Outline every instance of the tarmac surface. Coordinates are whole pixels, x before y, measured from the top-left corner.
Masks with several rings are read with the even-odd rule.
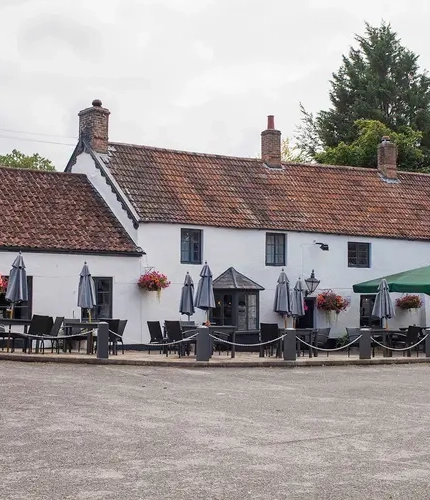
[[[193,499],[267,500],[302,499],[346,500],[353,499],[430,499],[430,365],[365,366],[237,369],[156,367],[25,363],[0,361],[0,496],[1,500],[100,499],[188,500]]]

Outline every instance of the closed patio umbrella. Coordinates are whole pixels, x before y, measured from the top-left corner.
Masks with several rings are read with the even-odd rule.
[[[376,296],[374,306],[372,312],[372,316],[382,319],[386,319],[386,328],[388,328],[388,322],[387,320],[395,316],[395,310],[390,296],[388,282],[383,278],[380,283],[378,288],[378,292]]]
[[[87,262],[85,262],[80,274],[77,305],[83,309],[88,309],[88,314],[89,320],[91,323],[91,311],[96,305],[96,298],[95,287]]]
[[[185,278],[183,286],[181,292],[181,296],[179,310],[180,313],[188,316],[188,320],[195,312],[194,301],[194,284],[189,272],[187,272]]]
[[[291,316],[291,298],[289,281],[287,276],[283,268],[279,276],[275,292],[274,311],[280,314],[284,317],[285,325],[286,328],[286,317]]]
[[[296,318],[301,317],[305,315],[304,296],[304,287],[302,282],[299,278],[294,287],[292,295],[291,308],[292,317]]]
[[[28,301],[28,293],[27,276],[24,261],[21,252],[19,252],[12,265],[11,271],[10,271],[7,289],[5,297],[11,304],[11,319],[14,314],[14,308],[17,303]],[[8,335],[7,352],[9,352],[10,335]]]
[[[207,311],[207,321],[209,321],[209,310],[215,308],[215,301],[213,289],[212,278],[212,273],[206,261],[200,273],[200,278],[197,289],[195,300],[195,307]]]

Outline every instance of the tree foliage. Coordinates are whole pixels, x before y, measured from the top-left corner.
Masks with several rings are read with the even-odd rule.
[[[282,162],[289,163],[304,163],[310,160],[309,159],[308,156],[296,146],[292,143],[290,138],[286,137],[282,142],[281,149],[281,156]]]
[[[50,171],[54,171],[55,168],[51,161],[41,156],[37,153],[31,155],[26,155],[19,151],[14,149],[11,153],[4,155],[0,155],[0,165],[9,167],[29,169]]]
[[[366,161],[365,166],[373,166],[376,161],[376,150],[372,155],[356,150],[364,144],[371,145],[370,136],[384,126],[389,129],[392,140],[396,140],[399,147],[402,168],[409,170],[424,169],[430,165],[430,79],[425,71],[421,72],[418,63],[418,55],[401,45],[401,40],[388,23],[383,23],[378,27],[373,27],[366,23],[365,36],[356,35],[357,48],[350,48],[348,55],[344,56],[339,70],[332,75],[330,95],[331,107],[327,110],[322,110],[314,115],[308,112],[302,106],[302,122],[297,138],[301,151],[318,160],[324,152],[326,158],[333,157],[350,161],[354,158],[360,158],[355,161]],[[416,150],[413,154],[411,148]]]

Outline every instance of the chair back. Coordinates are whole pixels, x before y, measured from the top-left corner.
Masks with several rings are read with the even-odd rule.
[[[117,334],[118,336],[122,337],[124,333],[125,328],[127,324],[128,320],[119,320],[119,324]]]
[[[263,342],[268,342],[275,339],[279,337],[279,328],[277,323],[260,323],[260,341]]]
[[[66,333],[68,334],[66,335],[76,335],[80,333],[81,333],[82,327],[78,326],[74,327],[72,326],[71,328],[67,329]],[[67,318],[69,319],[64,319],[63,324],[63,326],[67,326],[81,323],[80,319],[74,318]]]
[[[165,321],[165,325],[168,339],[172,342],[176,342],[183,339],[183,336],[180,321]]]
[[[412,345],[418,342],[419,336],[422,330],[422,328],[417,326],[409,326],[406,335],[406,342],[408,345]]]
[[[49,335],[53,337],[57,337],[59,333],[64,320],[64,317],[56,317],[56,318],[50,333]]]
[[[51,316],[39,315],[33,315],[31,321],[28,331],[28,335],[37,335],[41,336],[45,335],[49,335],[53,327],[53,319]]]
[[[348,327],[346,327],[346,330],[348,338],[348,343],[355,341],[361,334],[360,332],[360,328],[352,327],[354,328]]]
[[[180,322],[182,327],[185,326],[195,326],[195,321],[182,321]]]
[[[150,342],[155,343],[162,343],[163,339],[163,336],[161,328],[160,323],[159,321],[147,321],[147,323],[150,334],[151,339]]]
[[[315,344],[317,347],[321,347],[325,346],[328,340],[330,332],[330,327],[326,328],[323,328],[319,329],[318,328],[315,337]]]

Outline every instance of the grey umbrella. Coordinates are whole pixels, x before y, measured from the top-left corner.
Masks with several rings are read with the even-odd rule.
[[[378,292],[376,296],[374,306],[372,312],[372,316],[386,320],[395,316],[395,310],[390,296],[388,282],[383,278],[380,283],[378,288]],[[388,322],[386,322],[386,327],[388,326]]]
[[[200,273],[200,278],[197,289],[195,300],[195,307],[207,311],[208,321],[209,319],[209,310],[215,308],[215,301],[212,282],[212,273],[206,261]]]
[[[188,316],[188,320],[195,312],[194,303],[194,283],[188,271],[185,277],[184,284],[182,288],[181,295],[179,310],[180,313]]]
[[[12,304],[11,311],[11,317],[13,317],[15,304],[28,301],[28,290],[26,270],[23,258],[21,252],[19,252],[12,265],[11,271],[10,271],[7,289],[5,297]],[[10,336],[10,332],[9,332],[7,344],[7,352],[9,352]]]
[[[283,268],[279,276],[275,292],[274,311],[280,314],[285,318],[288,316],[291,316],[291,298],[289,282],[288,278]]]
[[[85,262],[80,274],[77,305],[83,309],[88,309],[89,320],[91,321],[91,309],[95,307],[96,303],[96,298],[95,287],[87,262]]]
[[[304,289],[302,281],[299,279],[296,283],[293,290],[292,297],[291,306],[291,310],[292,316],[296,318],[301,317],[305,315],[304,302]]]
[[[10,272],[9,277],[7,289],[5,297],[13,305],[19,302],[23,302],[28,301],[28,293],[27,278],[24,261],[21,253],[21,251],[14,261]]]

